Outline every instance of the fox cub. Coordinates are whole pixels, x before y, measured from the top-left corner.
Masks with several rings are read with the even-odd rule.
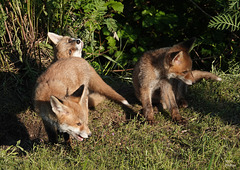
[[[215,80],[219,81],[222,79],[211,73],[197,70],[192,71],[192,61],[189,55],[189,52],[195,40],[195,38],[189,40],[175,45],[171,47],[161,48],[156,50],[145,52],[139,60],[134,68],[133,75],[133,84],[137,98],[141,101],[143,109],[143,113],[147,120],[151,123],[154,119],[152,104],[155,101],[162,103],[163,109],[170,110],[172,119],[180,123],[184,123],[187,121],[179,114],[178,106],[183,107],[187,107],[187,101],[183,98],[187,90],[187,85],[191,85],[195,82],[203,78]]]
[[[72,38],[68,36],[64,36],[56,34],[57,33],[48,32],[48,36],[50,40],[54,43],[54,61],[57,61],[58,59],[74,57],[83,57],[82,55],[82,51],[84,43],[83,43],[81,39],[77,38]],[[95,107],[104,100],[105,100],[105,96],[99,94],[99,93],[92,91],[90,91],[88,97],[88,106],[91,107]]]
[[[53,33],[52,32],[48,32],[48,36],[53,43],[55,44],[54,51],[54,57],[55,61],[62,58],[77,57],[82,57],[82,51],[84,44],[82,40],[78,38],[72,38],[68,36],[64,36]]]
[[[80,47],[78,42],[78,40],[67,37],[63,37],[60,42],[66,45],[60,45],[56,47],[56,57],[60,57],[57,61],[52,64],[37,80],[34,99],[34,105],[36,110],[42,118],[50,142],[55,143],[57,142],[57,131],[63,132],[66,143],[72,144],[69,135],[80,141],[91,136],[91,132],[88,126],[88,111],[89,91],[93,91],[100,95],[106,96],[108,98],[128,106],[130,106],[127,100],[120,95],[104,82],[101,78],[85,59],[81,58],[80,51],[82,50],[83,44],[80,39]],[[72,55],[76,57],[64,57],[64,55]]]

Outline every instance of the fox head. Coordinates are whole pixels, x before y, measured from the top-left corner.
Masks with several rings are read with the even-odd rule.
[[[57,97],[53,96],[50,97],[50,102],[52,110],[55,114],[57,118],[58,122],[58,128],[60,132],[64,132],[67,133],[72,136],[76,139],[82,142],[84,138],[87,138],[91,136],[91,132],[88,127],[88,106],[87,89],[84,89],[84,85],[81,85],[74,93],[69,96],[66,96],[63,100],[59,100]]]
[[[167,54],[167,62],[169,70],[168,76],[169,80],[171,78],[176,78],[180,79],[187,84],[190,85],[195,82],[192,72],[192,61],[188,51],[190,51],[192,46],[195,41],[195,38],[194,38],[187,41],[177,44],[172,47],[171,48]]]
[[[66,36],[62,36],[51,32],[48,32],[48,36],[50,39],[55,45],[55,58],[56,60],[61,58],[78,57],[82,57],[82,51],[84,43],[79,38],[77,39]]]

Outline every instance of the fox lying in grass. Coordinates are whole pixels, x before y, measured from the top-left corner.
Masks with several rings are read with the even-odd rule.
[[[95,92],[108,98],[123,104],[129,106],[127,100],[120,95],[104,82],[101,78],[85,59],[79,57],[63,57],[56,52],[56,56],[60,58],[49,67],[37,80],[35,92],[34,103],[36,112],[42,117],[50,142],[55,143],[57,142],[57,131],[63,132],[65,141],[70,144],[71,142],[69,135],[80,141],[91,136],[91,132],[88,127],[88,100],[89,90]],[[57,51],[63,51],[63,56],[67,54],[79,54],[83,46],[76,47],[80,43],[72,41],[79,41],[68,37],[64,37],[61,43],[65,44],[58,49],[61,45],[57,46]],[[72,44],[72,49],[69,45]],[[64,51],[69,51],[65,53]]]
[[[152,102],[156,101],[162,103],[163,109],[170,110],[172,119],[180,123],[186,123],[186,120],[179,114],[178,106],[187,107],[187,102],[184,98],[187,89],[187,85],[191,85],[195,82],[203,78],[221,81],[221,79],[215,75],[209,72],[202,71],[196,70],[192,71],[192,61],[189,55],[189,52],[195,40],[196,39],[190,39],[190,40],[177,44],[172,47],[161,48],[156,50],[152,51],[145,52],[138,62],[134,68],[133,75],[133,83],[135,91],[137,98],[141,101],[143,108],[143,113],[145,117],[151,124],[154,119],[154,115],[153,113]]]

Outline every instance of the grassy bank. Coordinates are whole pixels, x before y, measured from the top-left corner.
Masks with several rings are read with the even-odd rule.
[[[240,122],[240,75],[225,75],[222,73],[223,82],[217,82],[201,81],[190,88],[188,94],[189,107],[185,109],[180,109],[181,114],[189,120],[186,126],[178,125],[171,121],[169,114],[161,111],[154,116],[158,123],[152,125],[146,124],[143,118],[128,111],[117,104],[110,101],[106,101],[98,106],[95,110],[90,110],[90,128],[93,133],[92,137],[79,143],[74,141],[72,150],[67,149],[60,141],[58,145],[51,145],[44,142],[46,135],[43,129],[41,121],[30,107],[21,108],[16,110],[15,120],[16,122],[5,124],[1,122],[2,129],[1,139],[12,139],[1,144],[0,153],[0,167],[3,169],[240,169],[240,148],[239,144],[240,134],[239,128]],[[114,87],[130,101],[135,106],[136,110],[142,109],[134,96],[132,87],[123,83]],[[8,104],[8,108],[5,114],[12,114],[14,110],[11,105],[17,104],[13,102]],[[21,144],[16,144],[16,140],[21,140]]]

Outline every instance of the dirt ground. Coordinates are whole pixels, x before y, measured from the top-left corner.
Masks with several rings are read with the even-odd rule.
[[[32,83],[26,86],[26,84],[23,85],[19,84],[12,84],[1,86],[0,91],[1,96],[0,97],[0,147],[5,148],[11,145],[16,145],[17,141],[21,140],[21,146],[25,149],[31,149],[33,144],[36,143],[47,141],[47,137],[41,118],[35,113],[33,108],[32,99],[34,87],[34,81]],[[107,121],[104,123],[108,123],[110,121],[117,126],[118,122],[123,122],[135,115],[131,115],[130,111],[126,111],[122,106],[107,100],[98,106],[94,109],[90,109],[89,114],[89,124],[91,124],[91,121],[97,120],[102,121]],[[127,84],[121,82],[114,86],[113,88],[122,95],[132,104],[136,104],[138,102],[134,95],[134,91],[132,86]],[[108,119],[101,116],[104,111],[105,115],[109,115]],[[121,113],[125,111],[125,115]]]

